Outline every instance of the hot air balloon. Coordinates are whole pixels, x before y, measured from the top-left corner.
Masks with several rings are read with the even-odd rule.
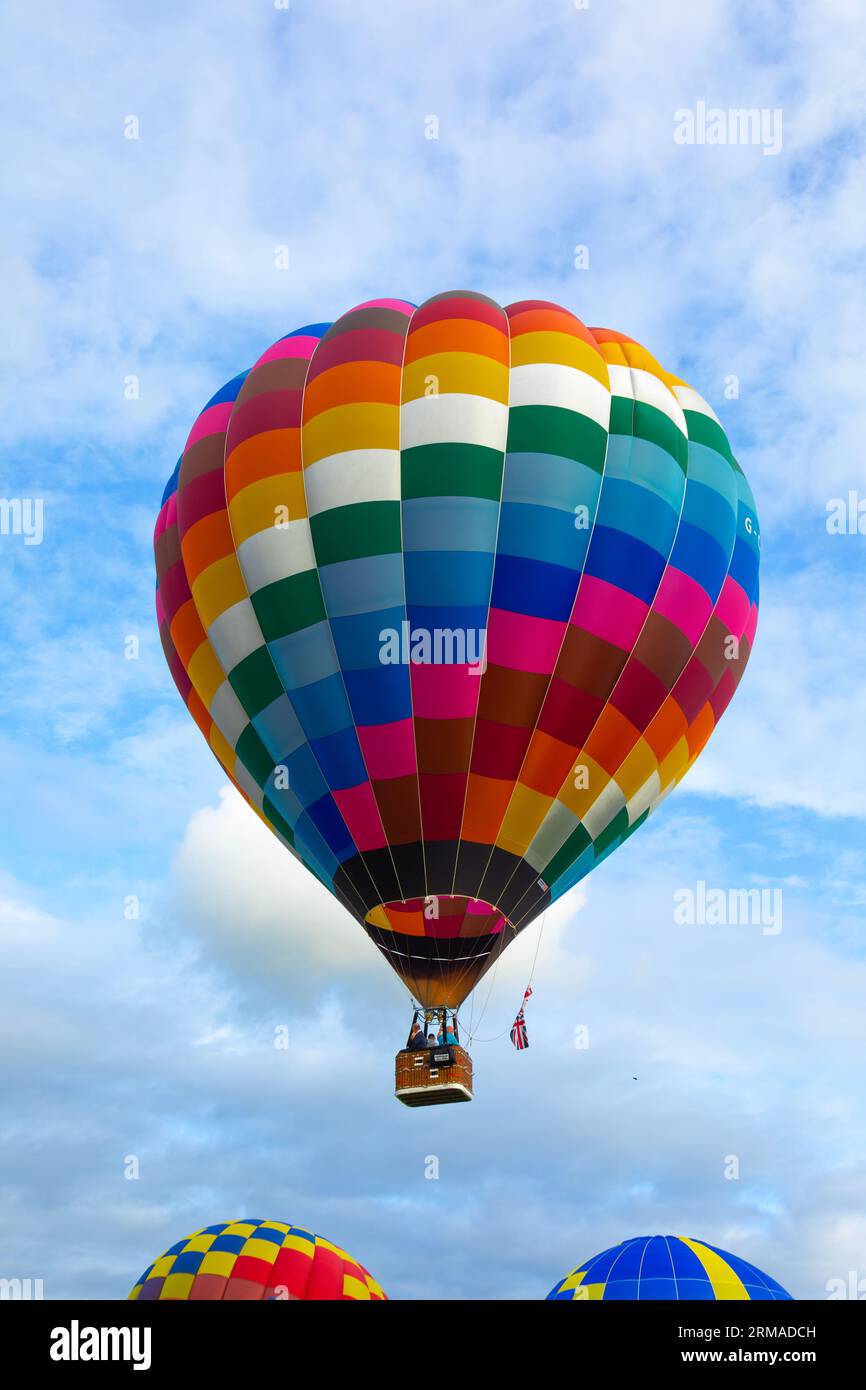
[[[777,1282],[746,1261],[701,1241],[684,1237],[656,1235],[632,1238],[584,1262],[557,1284],[547,1296],[547,1300],[719,1300],[791,1300],[792,1296]]]
[[[346,1252],[322,1237],[287,1223],[247,1219],[207,1226],[178,1242],[148,1266],[129,1294],[129,1300],[263,1300],[268,1301],[383,1300],[387,1297],[373,1277]]]
[[[381,298],[283,337],[207,402],[166,488],[155,531],[158,620],[166,657],[182,697],[229,777],[279,839],[355,917],[405,984],[423,1017],[448,1021],[509,941],[631,835],[691,767],[732,697],[750,656],[757,623],[759,532],[753,497],[717,417],[701,397],[625,334],[586,326],[563,306],[533,299],[502,307],[482,295],[458,290],[421,304]],[[456,1060],[464,1070],[451,1100],[471,1096],[471,1063],[462,1048],[435,1063],[437,1089],[448,1092]],[[432,1055],[412,1059],[414,1101],[423,1103]]]

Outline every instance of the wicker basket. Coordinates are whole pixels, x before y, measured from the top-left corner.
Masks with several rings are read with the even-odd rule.
[[[460,1045],[453,1045],[413,1050],[404,1049],[397,1053],[395,1061],[395,1094],[398,1100],[409,1106],[417,1106],[470,1101],[472,1097],[472,1063],[469,1054]]]

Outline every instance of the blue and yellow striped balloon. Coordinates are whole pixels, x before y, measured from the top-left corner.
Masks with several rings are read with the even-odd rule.
[[[791,1300],[792,1296],[776,1281],[746,1261],[701,1241],[685,1237],[655,1235],[629,1239],[585,1261],[558,1283],[547,1296],[547,1300],[709,1300],[714,1301],[755,1300],[772,1301]]]

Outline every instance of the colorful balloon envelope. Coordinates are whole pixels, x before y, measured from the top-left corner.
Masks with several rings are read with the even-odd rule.
[[[759,536],[753,497],[717,417],[700,396],[622,332],[587,327],[567,309],[541,300],[501,306],[477,293],[439,294],[420,306],[383,298],[283,337],[213,397],[196,420],[164,495],[155,533],[158,621],[169,666],[187,706],[229,776],[274,833],[358,920],[421,1005],[457,1007],[515,934],[632,835],[693,764],[735,692],[752,650],[757,620]]]
[[[557,1284],[547,1296],[547,1300],[581,1301],[586,1300],[789,1300],[793,1297],[772,1278],[742,1259],[700,1241],[684,1237],[655,1235],[630,1239],[584,1262]]]
[[[287,1300],[386,1300],[386,1295],[368,1271],[343,1250],[322,1237],[286,1223],[248,1219],[209,1226],[176,1243],[147,1268],[130,1293],[129,1300]]]

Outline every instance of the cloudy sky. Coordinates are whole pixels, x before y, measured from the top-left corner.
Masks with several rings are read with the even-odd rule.
[[[145,6],[11,2],[1,7],[8,72],[0,97],[10,198],[4,216],[0,497],[44,500],[42,543],[0,535],[2,766],[0,1276],[43,1278],[46,1296],[121,1297],[160,1250],[200,1225],[247,1215],[303,1223],[347,1247],[395,1297],[539,1297],[581,1259],[629,1236],[662,1231],[696,1236],[758,1263],[799,1297],[825,1297],[828,1281],[866,1275],[866,1119],[863,1106],[866,888],[866,535],[828,532],[828,503],[866,494],[863,28],[860,0],[803,3],[475,0],[154,1]],[[405,993],[364,936],[284,852],[229,787],[178,698],[164,664],[153,617],[152,527],[165,481],[203,402],[279,335],[377,296],[413,300],[465,286],[508,301],[544,297],[640,340],[716,406],[755,492],[763,530],[762,611],[754,657],[735,701],[697,768],[645,828],[520,938],[472,1002],[477,1097],[471,1106],[407,1112],[392,1099],[392,1057],[408,1023]],[[677,925],[674,893],[697,884],[782,891],[782,927]],[[781,145],[677,143],[676,112],[700,106],[780,112]],[[538,950],[526,1054],[515,1054],[506,1036]]]

